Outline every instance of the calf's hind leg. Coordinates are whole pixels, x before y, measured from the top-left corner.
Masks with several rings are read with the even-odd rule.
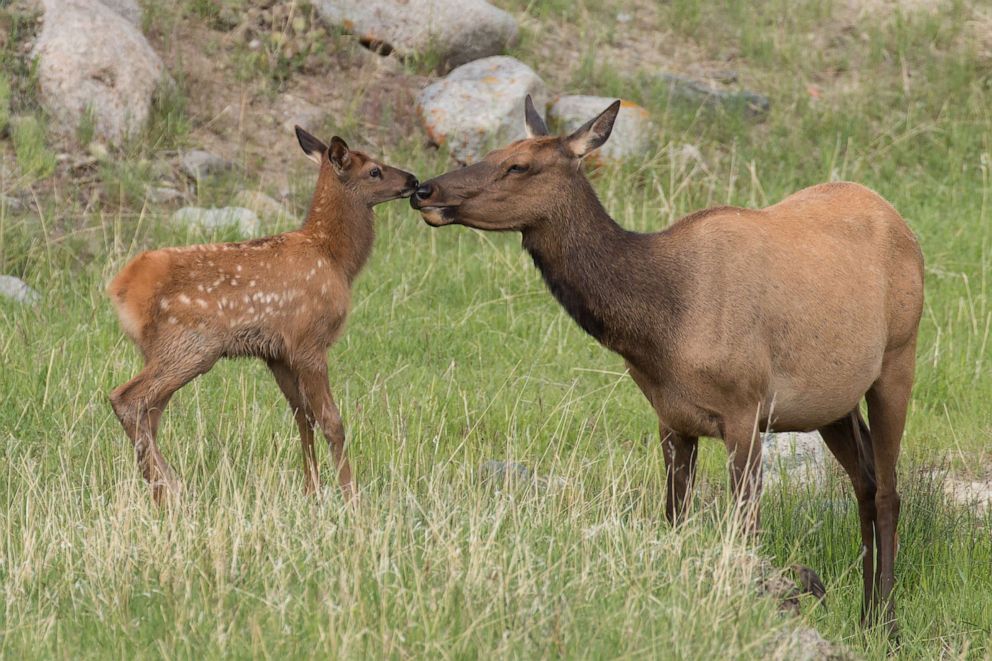
[[[162,504],[168,497],[178,495],[180,484],[172,469],[162,456],[156,442],[158,426],[163,411],[173,393],[198,375],[208,370],[215,360],[202,356],[187,356],[182,362],[172,363],[167,366],[151,360],[138,375],[112,392],[110,398],[114,412],[134,446],[138,465],[151,488],[155,504]]]

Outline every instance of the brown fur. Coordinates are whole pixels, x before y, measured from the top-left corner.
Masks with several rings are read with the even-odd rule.
[[[410,201],[431,225],[461,224],[483,230],[518,231],[552,293],[584,330],[624,358],[631,375],[658,414],[668,474],[667,516],[674,522],[682,515],[693,477],[698,436],[722,437],[732,457],[732,486],[757,526],[757,492],[760,486],[760,430],[818,430],[850,476],[858,498],[865,555],[865,614],[886,603],[886,621],[894,621],[891,600],[896,523],[899,509],[895,470],[914,371],[916,338],[923,305],[923,261],[916,239],[899,214],[877,194],[855,183],[814,185],[760,211],[724,206],[693,213],[661,233],[639,234],[621,229],[606,212],[579,168],[579,159],[608,138],[617,109],[616,104],[570,136],[555,139],[527,112],[531,137],[489,154],[480,162],[425,182]],[[861,398],[867,398],[871,432],[857,411]],[[879,563],[876,574],[872,566],[877,539]]]
[[[377,163],[363,153],[349,150],[339,138],[332,140],[330,149],[298,128],[301,146],[321,167],[307,222],[300,230],[252,241],[153,250],[136,256],[111,282],[107,289],[125,331],[145,356],[144,370],[132,380],[114,390],[110,397],[113,409],[135,446],[138,462],[157,502],[179,489],[179,483],[155,443],[160,415],[173,393],[195,377],[208,371],[222,357],[256,357],[265,360],[294,412],[301,436],[307,489],[314,492],[319,484],[312,429],[318,425],[331,445],[343,493],[349,498],[354,489],[344,447],[344,433],[339,414],[328,387],[326,351],[342,332],[349,308],[351,283],[366,262],[374,240],[372,205],[409,194],[417,185],[411,174]],[[372,176],[374,167],[382,174]]]

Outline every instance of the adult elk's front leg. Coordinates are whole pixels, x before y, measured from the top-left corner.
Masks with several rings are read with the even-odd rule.
[[[679,434],[666,425],[659,415],[659,433],[662,445],[666,467],[666,517],[672,525],[676,525],[686,514],[687,495],[691,493],[694,480],[698,441],[698,437]],[[655,389],[649,377],[627,361],[628,372],[657,413]]]
[[[666,427],[662,421],[660,425],[660,433],[666,468],[666,516],[672,525],[678,524],[686,515],[688,497],[691,493],[695,475],[698,437],[681,435]]]

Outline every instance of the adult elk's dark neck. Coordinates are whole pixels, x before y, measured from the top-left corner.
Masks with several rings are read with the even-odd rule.
[[[331,257],[345,272],[350,282],[356,277],[369,257],[374,240],[373,211],[364,201],[347,189],[330,170],[331,165],[324,163],[304,226],[303,231],[325,247]]]
[[[528,250],[551,292],[581,327],[604,345],[636,363],[641,355],[659,356],[672,344],[681,312],[680,290],[677,285],[678,259],[668,251],[664,235],[630,232],[619,226],[603,208],[586,177],[577,176],[570,179],[558,198],[569,202],[553,206],[546,218],[523,231],[523,246]],[[666,346],[658,346],[660,338]]]

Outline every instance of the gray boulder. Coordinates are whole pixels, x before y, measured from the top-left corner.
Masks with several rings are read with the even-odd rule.
[[[185,174],[194,180],[198,180],[208,176],[215,175],[233,168],[233,164],[229,161],[208,151],[196,149],[182,153],[180,160],[180,167]]]
[[[136,27],[140,28],[142,20],[142,10],[136,0],[98,0],[103,4],[125,19]]]
[[[531,68],[511,57],[495,56],[474,61],[456,68],[446,76],[422,90],[417,100],[418,114],[429,137],[435,144],[448,146],[452,155],[461,162],[471,162],[481,157],[491,148],[526,136],[523,99],[529,94],[533,97],[536,107],[542,108],[547,106],[547,94],[544,82]]]
[[[248,237],[257,235],[260,228],[260,222],[258,217],[252,210],[240,207],[205,208],[197,207],[184,207],[174,212],[171,218],[172,223],[196,230],[207,231],[235,227],[241,236]]]
[[[153,203],[160,204],[166,204],[178,201],[184,199],[184,194],[174,188],[167,186],[146,186],[146,198]]]
[[[826,478],[826,446],[818,432],[767,433],[762,440],[762,466],[764,486],[783,485],[819,485],[824,483]]]
[[[254,190],[241,190],[234,198],[235,205],[248,209],[260,217],[269,221],[276,221],[297,223],[298,219],[286,209],[284,205],[262,191]]]
[[[723,90],[690,78],[670,73],[661,73],[658,78],[667,86],[670,97],[681,100],[706,106],[710,108],[721,108],[729,111],[742,110],[747,116],[757,119],[764,117],[770,109],[770,101],[766,96],[747,90]]]
[[[612,132],[607,142],[592,154],[604,160],[619,160],[643,156],[650,151],[653,136],[658,132],[646,109],[632,102],[623,100]],[[616,99],[609,97],[576,95],[559,97],[552,105],[548,114],[549,121],[563,133],[570,133],[606,109]]]
[[[0,275],[0,297],[12,300],[21,303],[33,304],[40,300],[40,295],[17,277],[6,275]]]
[[[88,114],[92,118],[95,135],[115,146],[142,129],[150,112],[153,96],[160,83],[167,79],[162,62],[142,34],[132,23],[98,0],[44,0],[44,24],[33,51],[37,63],[41,102],[56,120],[52,125],[64,135],[72,137]]]
[[[455,66],[480,58],[500,53],[517,38],[517,24],[512,16],[482,0],[461,0],[454,2],[447,0],[316,0],[314,4],[324,19],[331,24],[339,25],[359,36],[362,41],[378,48],[385,46],[402,57],[436,54],[447,67]]]

